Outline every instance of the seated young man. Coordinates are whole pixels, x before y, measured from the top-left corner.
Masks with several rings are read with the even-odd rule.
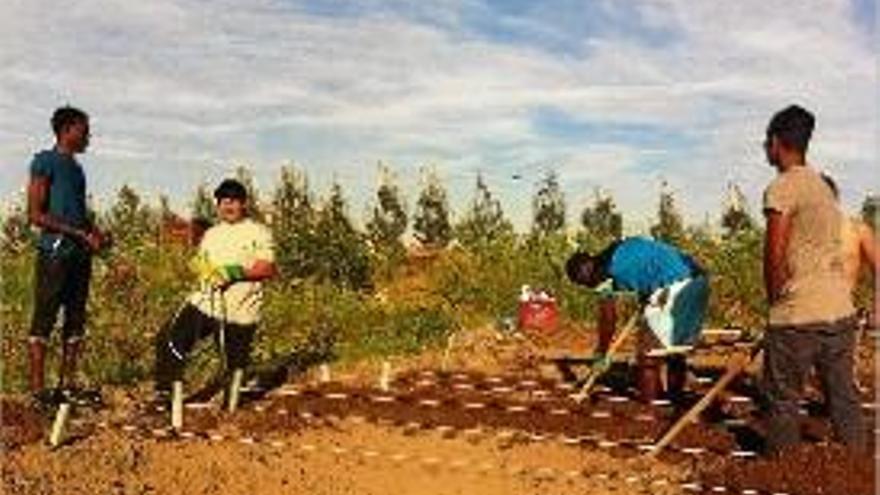
[[[652,348],[690,345],[700,333],[708,301],[708,282],[705,272],[690,256],[663,242],[641,237],[631,237],[613,243],[596,256],[582,251],[572,255],[566,263],[567,274],[571,282],[594,289],[609,298],[624,292],[636,293],[643,309],[643,327],[637,336],[637,380],[642,400],[649,401],[659,397],[661,359],[648,354]],[[667,356],[668,395],[675,398],[684,389],[686,370],[684,354]],[[608,342],[608,336],[600,336],[600,342]],[[600,304],[600,310],[607,311],[607,305]],[[598,352],[606,352],[603,347]]]
[[[173,382],[182,379],[187,356],[198,341],[213,334],[218,337],[224,350],[227,370],[243,370],[249,363],[252,342],[260,315],[262,298],[262,282],[274,276],[276,272],[271,233],[265,226],[254,221],[247,216],[247,191],[239,181],[228,179],[221,183],[214,193],[220,223],[206,231],[200,243],[193,267],[199,275],[201,288],[189,296],[185,305],[157,336],[155,346],[155,385],[159,401],[169,397]]]

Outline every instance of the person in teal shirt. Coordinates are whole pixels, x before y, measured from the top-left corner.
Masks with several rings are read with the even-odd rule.
[[[56,139],[54,147],[36,154],[30,164],[30,178],[28,186],[28,221],[41,230],[37,243],[35,287],[35,300],[28,345],[30,390],[39,406],[47,406],[61,399],[59,391],[67,395],[75,389],[74,378],[86,321],[86,306],[91,276],[91,255],[109,244],[109,238],[89,222],[86,205],[86,180],[84,171],[74,155],[84,153],[89,144],[90,131],[88,114],[76,108],[67,106],[56,109],[50,122]],[[47,344],[58,314],[63,309],[64,315],[62,334],[62,356],[58,391],[50,391],[45,388],[45,358]]]
[[[708,303],[709,287],[707,275],[701,266],[690,256],[670,245],[660,241],[643,237],[631,237],[614,242],[596,256],[585,252],[578,252],[571,256],[566,264],[567,277],[574,283],[592,288],[609,299],[619,293],[634,293],[642,306],[644,325],[648,328],[638,333],[637,355],[639,388],[645,400],[657,399],[660,361],[647,355],[647,351],[658,346],[667,350],[691,345],[699,335]],[[669,395],[674,397],[680,394],[684,386],[686,367],[684,354],[669,355],[666,360],[669,380]],[[600,342],[609,340],[600,335]],[[608,349],[597,349],[601,353]]]

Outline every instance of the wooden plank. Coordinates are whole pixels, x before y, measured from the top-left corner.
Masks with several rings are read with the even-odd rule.
[[[649,456],[655,456],[678,436],[683,429],[689,424],[704,410],[710,405],[713,401],[727,386],[736,377],[754,360],[762,353],[759,352],[754,358],[749,354],[738,354],[733,357],[725,373],[705,395],[685,414],[681,417],[653,447],[650,451]]]

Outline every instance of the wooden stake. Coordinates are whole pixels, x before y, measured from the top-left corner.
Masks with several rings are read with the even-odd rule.
[[[641,312],[636,311],[630,319],[625,327],[621,329],[614,341],[610,345],[605,355],[608,360],[612,360],[616,352],[636,326]],[[578,393],[573,397],[578,404],[588,397],[591,389],[595,383],[611,366],[602,369],[592,370],[590,374]]]

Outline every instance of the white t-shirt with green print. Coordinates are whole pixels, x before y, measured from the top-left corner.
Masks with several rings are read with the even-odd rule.
[[[207,230],[199,246],[199,256],[204,258],[213,266],[220,266],[238,264],[249,270],[257,260],[274,262],[274,244],[268,227],[247,218],[235,223],[221,223]],[[243,325],[256,324],[259,320],[263,297],[262,282],[243,281],[232,284],[224,291],[204,289],[191,294],[187,300],[205,314],[216,319],[224,319],[228,322]]]

